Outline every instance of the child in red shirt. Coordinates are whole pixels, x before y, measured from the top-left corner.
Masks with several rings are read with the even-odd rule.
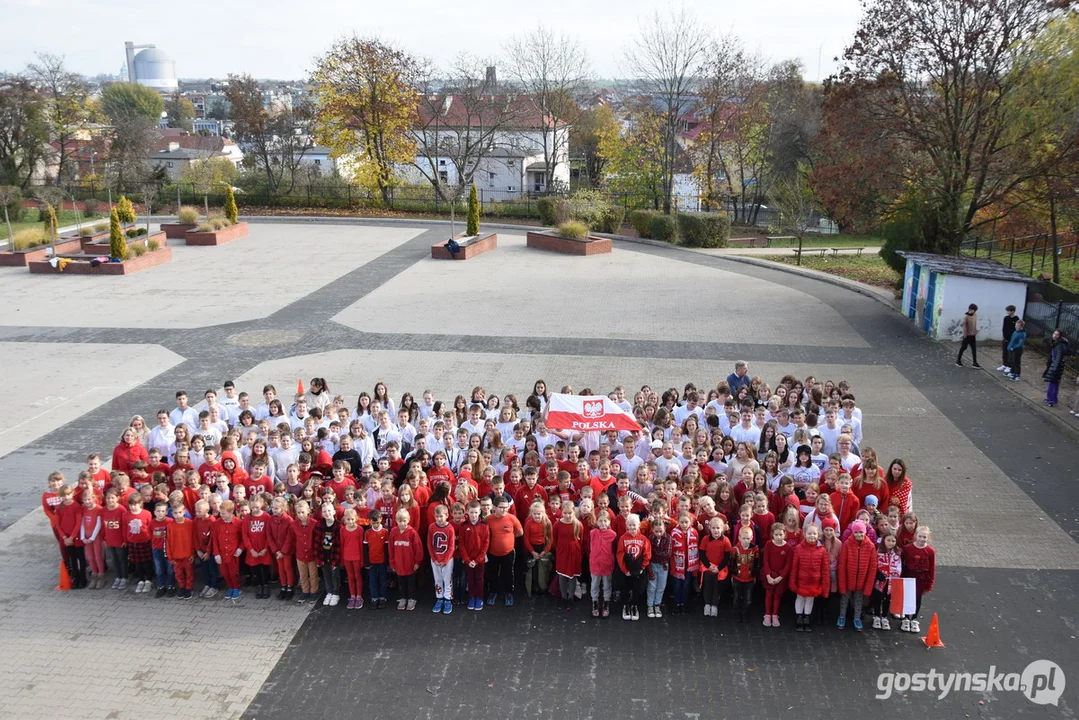
[[[369,592],[373,609],[383,609],[386,605],[386,588],[388,571],[387,542],[389,531],[383,526],[381,514],[378,510],[371,510],[369,515],[370,525],[364,532],[364,561],[368,576]]]
[[[210,514],[210,503],[205,500],[199,500],[195,503],[193,524],[194,540],[194,553],[203,570],[205,585],[199,596],[207,599],[216,596],[218,589],[219,575],[218,566],[213,556],[212,539],[213,527],[217,519]]]
[[[157,592],[155,596],[158,600],[167,594],[171,597],[175,595],[175,579],[173,570],[167,558],[165,546],[167,529],[173,520],[167,516],[168,512],[168,505],[164,502],[158,502],[154,504],[153,516],[150,522],[152,557],[157,585]]]
[[[265,513],[266,503],[261,495],[254,495],[249,502],[251,513],[244,520],[242,528],[243,545],[245,552],[245,562],[251,568],[254,582],[258,587],[255,599],[269,599],[269,571],[273,560],[270,553],[268,528],[269,516]]]
[[[98,502],[95,491],[91,490],[83,495],[82,503],[83,507],[82,521],[80,529],[80,539],[83,544],[86,558],[90,572],[89,589],[103,589],[105,584],[104,571],[104,536],[102,518],[102,509]]]
[[[363,550],[364,530],[358,523],[358,512],[354,509],[348,509],[343,514],[344,526],[340,532],[341,555],[342,563],[346,573],[350,596],[347,605],[347,609],[361,609],[363,605],[363,582],[362,578],[363,566]],[[335,467],[335,473],[341,468]]]
[[[300,578],[301,594],[297,602],[314,602],[317,598],[319,591],[318,549],[315,538],[319,523],[311,517],[310,505],[304,499],[296,502],[295,511],[296,520],[290,525],[293,538],[293,545]]]
[[[754,533],[750,527],[742,527],[739,531],[737,544],[733,547],[731,553],[732,585],[734,606],[738,623],[745,623],[757,578],[757,573],[760,560],[760,551],[754,540]]]
[[[410,523],[411,517],[407,509],[399,509],[395,517],[396,524],[388,538],[390,567],[398,575],[399,596],[397,610],[414,610],[416,606],[416,582],[415,573],[419,568],[423,558],[423,544],[416,530]]]
[[[922,601],[922,596],[933,589],[936,569],[935,550],[929,543],[931,535],[930,529],[923,525],[916,529],[913,542],[905,546],[902,550],[902,576],[916,578],[916,606],[914,615],[904,617],[901,623],[901,630],[917,633],[921,631],[918,620]]]
[[[239,576],[239,557],[243,551],[243,537],[242,522],[234,516],[235,506],[233,500],[222,501],[219,507],[220,517],[212,526],[212,548],[215,561],[219,567],[227,587],[224,599],[237,600],[241,595]]]
[[[624,620],[639,620],[639,603],[645,592],[647,581],[647,573],[651,555],[651,547],[649,541],[640,531],[640,517],[631,514],[625,520],[626,532],[618,538],[616,545],[616,557],[626,595],[622,616]]]
[[[128,500],[128,511],[123,515],[124,538],[127,548],[129,566],[138,582],[135,593],[148,593],[151,589],[154,572],[152,552],[150,524],[152,518],[150,512],[144,509],[142,497],[137,493],[131,495]]]
[[[127,589],[127,554],[124,537],[124,516],[126,512],[119,502],[119,494],[117,490],[110,488],[105,494],[105,509],[102,513],[102,520],[105,546],[109,564],[113,567],[115,578],[111,588],[119,590]]]
[[[194,577],[192,562],[194,551],[195,534],[193,521],[187,519],[183,512],[178,512],[171,518],[166,530],[165,548],[178,589],[176,595],[182,599],[191,599]]]
[[[454,556],[456,548],[456,536],[454,528],[449,522],[449,509],[444,505],[438,505],[435,509],[434,516],[435,522],[427,528],[427,549],[430,555],[436,596],[433,612],[447,614],[452,612],[452,593]]]
[[[293,519],[287,513],[287,502],[283,496],[277,496],[271,503],[271,515],[269,519],[268,538],[270,553],[276,565],[281,586],[281,590],[277,596],[279,600],[288,600],[293,598],[293,587],[295,583],[295,564],[294,560],[295,544],[292,528]]]
[[[460,525],[461,562],[465,566],[466,580],[469,598],[468,609],[480,611],[484,606],[484,579],[485,565],[490,542],[490,528],[481,518],[481,509],[479,501],[474,500],[469,503],[467,520]]]
[[[55,513],[56,508],[60,503],[59,491],[65,481],[63,474],[59,472],[53,472],[48,477],[47,483],[48,489],[42,493],[41,501],[43,509],[60,548],[62,561],[67,565],[67,547],[58,531],[56,530]]]
[[[729,571],[731,544],[726,535],[726,522],[721,514],[710,521],[708,533],[700,539],[698,548],[701,571],[701,591],[704,602],[704,616],[718,617],[718,605]]]
[[[83,507],[74,501],[74,489],[68,485],[63,485],[59,490],[58,495],[60,503],[55,510],[55,527],[67,549],[67,560],[66,565],[71,581],[72,589],[82,589],[87,586],[85,553],[80,535],[82,521]]]
[[[573,609],[573,600],[577,582],[582,570],[582,539],[584,532],[582,523],[577,519],[573,502],[564,501],[561,508],[561,517],[552,530],[555,554],[555,570],[558,577],[560,596],[560,607],[568,612]]]
[[[771,527],[771,541],[767,543],[762,554],[761,580],[765,590],[765,609],[764,626],[779,627],[778,611],[783,595],[786,591],[793,558],[793,547],[786,539],[787,532],[782,524],[776,523]]]

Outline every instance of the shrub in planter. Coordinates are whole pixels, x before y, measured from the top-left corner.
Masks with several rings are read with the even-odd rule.
[[[118,208],[113,208],[110,214],[110,256],[117,259],[122,260],[126,259],[127,253],[127,244],[123,236],[119,215]]]
[[[598,190],[579,190],[569,197],[570,213],[572,219],[585,223],[588,227],[598,227],[604,214],[610,206],[606,196]]]
[[[58,239],[58,222],[56,213],[54,208],[50,203],[46,203],[43,217],[45,233],[50,243]]]
[[[204,222],[195,227],[195,232],[203,233],[207,233],[214,232],[217,228],[210,222]]]
[[[89,225],[82,225],[78,232],[80,238],[86,238],[93,237],[95,234],[94,227]]]
[[[16,232],[11,242],[11,248],[14,250],[26,250],[35,247],[48,244],[49,241],[43,228],[33,227]]]
[[[235,224],[238,220],[238,209],[234,192],[231,185],[226,185],[226,196],[224,209],[224,213],[230,224]]]
[[[584,239],[588,233],[588,227],[583,222],[577,221],[568,221],[557,226],[557,232],[559,236],[574,239]]]
[[[649,232],[649,237],[665,242],[672,243],[676,242],[677,238],[677,226],[674,217],[658,213],[653,213],[650,219]]]
[[[93,230],[94,234],[101,234],[109,230],[109,224],[106,220],[93,224]]]
[[[651,217],[656,214],[654,211],[644,210],[635,210],[630,213],[630,222],[633,226],[638,234],[642,238],[651,238]]]
[[[136,230],[136,235],[140,237],[148,234],[147,229],[148,228],[142,227],[141,227]]]
[[[134,223],[136,219],[134,208],[130,200],[125,196],[121,196],[117,202],[115,208],[120,222],[125,223]]]
[[[469,193],[466,232],[466,236],[476,236],[479,232],[479,220],[480,212],[476,185],[472,183]]]
[[[156,240],[151,239],[147,243],[146,247],[149,252],[153,252],[160,249],[160,243]]]
[[[125,232],[126,237],[130,239],[138,236],[138,230],[133,228],[129,229]]]
[[[625,218],[625,210],[622,206],[612,205],[608,205],[601,215],[597,228],[600,232],[611,233],[616,233],[620,230]]]
[[[225,228],[230,226],[231,223],[225,218],[221,217],[215,217],[210,220],[210,224],[213,226],[214,230],[221,230]]]
[[[198,224],[199,211],[196,208],[189,206],[182,206],[177,214],[178,224]]]
[[[85,214],[92,215],[97,213],[101,206],[101,202],[93,198],[89,198],[84,201]]]
[[[725,213],[705,212],[698,213],[680,213],[675,216],[679,235],[683,244],[690,247],[717,248],[726,247],[730,232],[730,219]]]
[[[555,211],[556,203],[559,198],[549,197],[542,197],[537,202],[537,207],[540,223],[545,226],[555,226]]]
[[[146,254],[148,251],[147,247],[140,244],[136,244],[129,247],[135,257],[140,257]]]

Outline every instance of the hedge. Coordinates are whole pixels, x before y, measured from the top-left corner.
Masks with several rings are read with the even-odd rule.
[[[655,212],[650,219],[649,233],[648,237],[665,242],[671,243],[675,243],[678,237],[677,224],[674,217]]]
[[[625,210],[622,206],[610,205],[603,212],[600,217],[597,229],[601,232],[614,234],[618,233],[625,219]]]
[[[725,213],[707,212],[697,213],[680,213],[676,215],[678,233],[683,244],[690,247],[718,248],[727,247],[730,234],[731,223],[729,217]]]
[[[654,211],[646,210],[635,210],[630,213],[630,222],[633,226],[641,238],[651,238],[651,218],[658,213]]]
[[[540,223],[545,226],[555,226],[555,216],[556,198],[550,197],[544,197],[537,200],[536,205],[539,215]]]

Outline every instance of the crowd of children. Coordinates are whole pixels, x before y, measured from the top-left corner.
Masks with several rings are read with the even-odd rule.
[[[862,414],[847,383],[783,376],[773,388],[739,362],[729,377],[703,392],[691,384],[658,392],[645,385],[630,398],[620,386],[609,397],[641,423],[638,432],[580,432],[546,427],[548,387],[538,380],[524,402],[487,393],[481,386],[449,403],[407,393],[395,404],[383,382],[350,405],[322,377],[284,403],[268,384],[258,405],[228,381],[221,396],[209,389],[199,411],[180,390],[175,410],[159,410],[154,428],[136,415],[123,430],[107,471],[95,452],[73,486],[60,472],[51,473],[42,501],[74,588],[104,589],[110,572],[114,590],[190,599],[200,576],[200,598],[240,599],[245,587],[267,600],[276,581],[278,599],[335,606],[347,595],[347,609],[384,609],[392,592],[398,610],[413,611],[423,597],[434,596],[433,613],[450,614],[454,607],[514,606],[517,593],[554,595],[562,611],[590,602],[592,617],[608,617],[613,602],[626,620],[685,613],[698,602],[705,617],[716,617],[729,594],[735,620],[746,623],[757,596],[763,598],[763,626],[778,627],[785,596],[794,595],[795,630],[809,630],[812,617],[861,630],[867,605],[875,629],[890,630],[892,579],[915,578],[916,610],[901,619],[901,629],[917,633],[922,596],[934,587],[935,559],[928,528],[917,523],[906,464],[899,458],[884,466],[864,440]]]

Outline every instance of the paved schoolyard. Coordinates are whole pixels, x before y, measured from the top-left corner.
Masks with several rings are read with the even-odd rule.
[[[153,270],[126,278],[28,278],[6,268],[0,276],[0,296],[13,307],[0,325],[0,358],[12,389],[0,430],[0,688],[13,717],[296,717],[339,717],[378,704],[403,716],[682,717],[701,715],[862,717],[866,712],[939,717],[1075,716],[1075,680],[1057,707],[1035,705],[1016,693],[953,693],[941,700],[920,692],[875,700],[878,672],[1020,670],[1043,656],[1074,674],[1079,518],[1076,442],[975,371],[950,366],[948,354],[879,302],[818,281],[673,248],[617,243],[611,256],[570,259],[524,248],[521,237],[500,229],[500,249],[463,264],[430,261],[429,246],[447,233],[440,225],[345,225],[252,223],[250,237],[219,248],[180,248],[166,275]],[[152,416],[182,386],[194,395],[231,377],[255,396],[268,380],[287,393],[298,377],[325,376],[347,398],[383,379],[395,395],[431,388],[444,397],[482,386],[524,397],[538,376],[553,386],[713,385],[739,358],[771,382],[784,371],[850,380],[866,415],[866,440],[883,458],[906,457],[916,484],[915,509],[934,530],[941,565],[937,590],[926,599],[926,612],[941,612],[946,650],[925,651],[911,635],[822,631],[812,639],[777,630],[697,617],[596,623],[584,613],[556,613],[547,602],[450,616],[302,608],[246,598],[243,609],[95,592],[54,593],[57,553],[37,502],[47,471],[60,469],[73,478],[91,449],[108,454],[130,415]],[[232,277],[251,294],[193,292]]]

